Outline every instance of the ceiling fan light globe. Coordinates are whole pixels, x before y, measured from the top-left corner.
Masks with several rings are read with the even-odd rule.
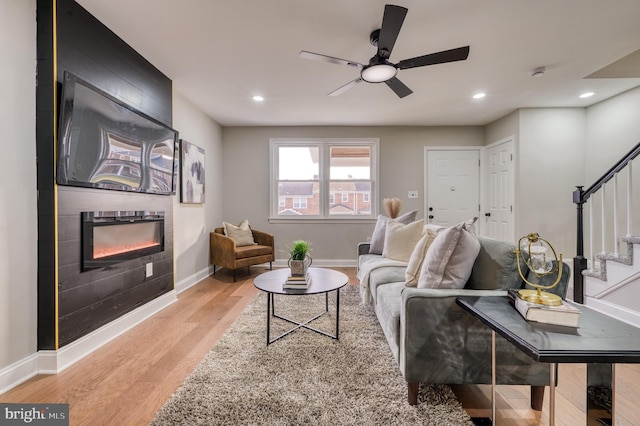
[[[361,78],[365,81],[371,83],[379,83],[384,82],[396,76],[397,72],[397,68],[395,66],[388,64],[378,64],[369,66],[363,68],[361,72]]]

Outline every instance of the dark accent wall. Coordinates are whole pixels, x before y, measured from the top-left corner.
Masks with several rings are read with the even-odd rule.
[[[36,135],[38,214],[38,318],[38,349],[54,349],[56,345],[56,335],[55,249],[54,164],[54,130],[55,112],[54,57],[53,53],[54,35],[54,13],[52,0],[37,0],[37,76],[36,99]]]
[[[54,349],[68,344],[173,289],[173,197],[55,185],[54,106],[59,104],[59,97],[64,71],[69,71],[154,118],[170,126],[172,115],[172,83],[169,79],[94,17],[72,0],[38,0],[38,44],[37,135],[39,207],[39,230],[38,327],[39,349]],[[97,270],[81,272],[81,212],[99,210],[152,210],[165,212],[165,251]],[[148,262],[153,263],[153,275],[147,278],[144,273]],[[54,70],[57,78],[57,100],[53,89]],[[56,19],[57,34],[53,34],[53,19]],[[54,42],[57,50],[56,59],[52,55]],[[58,250],[57,271],[54,250]],[[53,4],[57,6],[57,13],[53,14]],[[57,215],[57,236],[54,219]],[[57,192],[57,212],[54,198]]]

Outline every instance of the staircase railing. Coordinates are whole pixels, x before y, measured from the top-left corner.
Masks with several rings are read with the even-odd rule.
[[[607,183],[613,179],[613,211],[612,215],[613,227],[614,255],[618,256],[618,205],[618,173],[627,168],[627,236],[630,236],[632,229],[632,207],[633,203],[632,180],[632,160],[640,154],[640,142],[634,148],[630,151],[589,188],[584,191],[583,186],[577,186],[573,194],[573,201],[577,207],[577,242],[576,255],[573,260],[574,282],[574,301],[584,304],[584,280],[583,273],[588,267],[588,260],[584,255],[584,206],[588,199],[597,192],[601,190],[601,254],[605,253],[607,223],[606,199],[605,192]],[[593,251],[594,218],[592,201],[589,205],[589,223],[590,250]],[[593,259],[593,253],[590,257]]]

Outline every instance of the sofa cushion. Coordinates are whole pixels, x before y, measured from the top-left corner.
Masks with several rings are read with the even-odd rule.
[[[252,232],[249,225],[248,220],[243,220],[239,225],[235,225],[227,222],[223,222],[224,233],[235,241],[237,247],[238,247],[256,244],[255,243]]]
[[[391,220],[402,223],[407,224],[416,220],[417,210],[413,210],[394,219],[390,219],[389,217],[383,215],[379,215],[371,238],[369,253],[374,254],[382,254],[384,245],[387,222]]]
[[[465,288],[481,290],[520,288],[523,282],[518,272],[515,251],[516,246],[514,244],[485,237],[479,237],[480,249],[475,261],[470,277]],[[527,273],[527,266],[522,264],[524,273]]]
[[[382,256],[386,258],[408,262],[416,245],[423,235],[423,219],[408,224],[404,224],[400,222],[392,221],[388,221],[385,235],[385,239]]]
[[[423,263],[424,259],[429,248],[437,235],[432,229],[425,227],[426,231],[420,240],[416,245],[409,259],[405,275],[405,285],[413,287],[417,286],[419,276]]]
[[[419,288],[463,288],[468,280],[474,263],[480,249],[480,244],[475,233],[475,222],[477,218],[466,222],[462,222],[455,226],[439,232],[426,254],[417,286]]]
[[[384,267],[378,268],[371,270],[369,277],[369,289],[375,304],[377,301],[378,289],[392,283],[404,282],[406,266],[386,266]]]
[[[378,291],[377,302],[375,306],[376,315],[390,347],[396,362],[399,362],[400,321],[400,317],[402,302],[402,290],[404,287],[404,282],[397,282],[378,287]]]

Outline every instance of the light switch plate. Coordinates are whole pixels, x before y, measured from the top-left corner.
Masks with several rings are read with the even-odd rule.
[[[153,274],[153,264],[151,263],[147,263],[146,266],[146,276],[147,278],[152,276]]]

